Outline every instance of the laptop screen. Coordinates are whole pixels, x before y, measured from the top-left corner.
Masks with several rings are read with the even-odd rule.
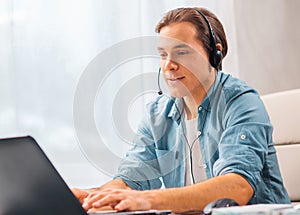
[[[4,139],[0,139],[0,214],[11,215],[33,215],[38,214],[49,215],[74,214],[78,215],[80,214],[87,215],[87,213],[73,194],[35,140],[31,136],[21,137]],[[133,211],[129,212],[103,211],[89,213],[89,215],[106,214],[111,214],[113,213],[122,215],[137,214],[150,215],[159,214],[164,215],[172,213],[168,210],[151,210],[147,211]]]
[[[45,215],[62,214],[87,214],[79,202],[74,196],[46,156],[32,137],[20,137],[18,138],[0,139],[0,214],[41,214]]]

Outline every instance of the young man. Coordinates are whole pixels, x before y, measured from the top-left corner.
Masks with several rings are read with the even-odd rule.
[[[134,146],[127,154],[120,166],[115,179],[97,189],[86,190],[72,189],[86,209],[110,206],[117,210],[170,209],[174,212],[179,213],[192,210],[202,210],[209,202],[222,198],[230,198],[242,205],[260,203],[289,203],[289,199],[282,182],[272,138],[272,128],[266,111],[256,91],[241,81],[221,72],[222,62],[227,53],[227,40],[222,25],[215,15],[203,8],[178,8],[167,13],[158,24],[156,29],[160,37],[158,49],[161,58],[160,65],[162,73],[170,92],[171,96],[161,95],[153,102],[149,104],[146,116],[139,126],[138,133],[134,141]],[[160,189],[162,180],[166,189]]]

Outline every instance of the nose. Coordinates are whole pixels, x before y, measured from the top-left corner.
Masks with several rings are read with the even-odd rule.
[[[166,59],[168,60],[165,60],[163,67],[165,71],[174,71],[178,70],[179,66],[179,64],[174,61],[170,59]]]

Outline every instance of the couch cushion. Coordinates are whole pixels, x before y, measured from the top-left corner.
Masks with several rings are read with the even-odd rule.
[[[293,201],[300,201],[300,144],[290,144],[288,145],[276,145],[275,147],[277,151],[279,165],[281,173],[283,178],[284,184],[286,188],[290,198]]]
[[[281,144],[300,143],[300,89],[291,90],[275,93],[262,96],[263,101],[269,114],[271,122],[274,128],[274,132],[273,136],[275,144]]]
[[[271,122],[274,128],[273,138],[277,152],[279,165],[285,186],[292,201],[300,201],[300,155],[300,89],[295,89],[271,94],[262,96],[263,101],[269,114]]]

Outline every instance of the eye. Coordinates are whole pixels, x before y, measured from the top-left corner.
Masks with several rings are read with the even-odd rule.
[[[164,59],[168,56],[166,52],[160,52],[159,54],[160,58]]]
[[[179,50],[178,52],[177,50],[177,55],[181,55],[180,56],[184,55],[189,54],[189,51],[185,50]]]

